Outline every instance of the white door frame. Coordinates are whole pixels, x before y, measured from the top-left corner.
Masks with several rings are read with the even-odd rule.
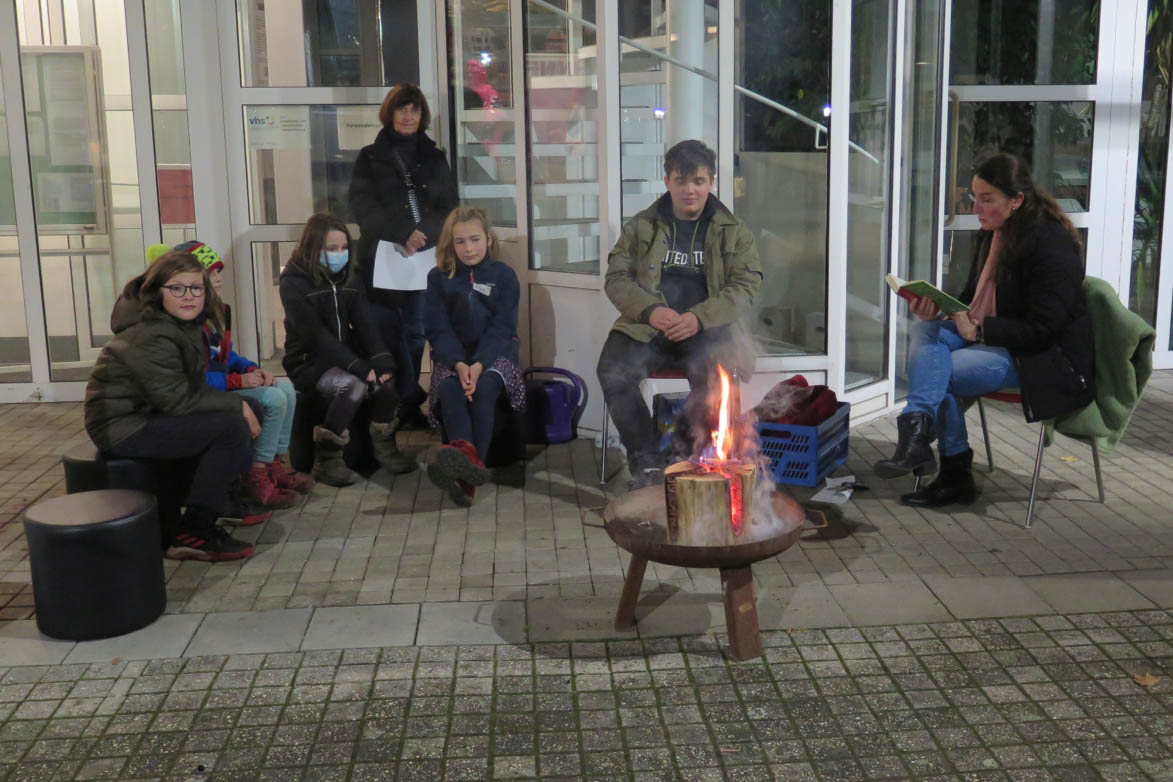
[[[1086,229],[1086,274],[1107,280],[1126,303],[1130,286],[1132,226],[1135,203],[1140,117],[1139,106],[1143,65],[1146,0],[1117,0],[1111,11],[1101,10],[1095,83],[1086,85],[948,85],[949,66],[946,61],[946,94],[942,109],[946,117],[940,141],[942,150],[940,215],[945,216],[946,198],[947,159],[950,136],[950,94],[963,103],[1092,101],[1095,110],[1089,178],[1088,210],[1067,214],[1076,228]],[[979,229],[978,221],[972,214],[958,214],[947,227],[942,221],[936,282],[941,282],[943,252],[949,231]],[[946,54],[951,43],[951,24],[946,25]]]
[[[208,0],[180,0],[185,45],[184,52],[190,115],[202,117],[207,121],[192,129],[192,159],[209,161],[206,171],[193,165],[196,219],[200,239],[216,247],[231,248],[231,260],[226,275],[227,298],[236,304],[236,340],[243,355],[258,356],[258,307],[252,250],[253,242],[295,242],[301,233],[302,224],[253,225],[249,209],[248,154],[243,127],[245,105],[379,105],[390,87],[242,87],[236,1],[215,0],[214,14]],[[420,86],[430,98],[437,95],[436,56],[431,38],[420,37]],[[419,29],[435,24],[431,0],[416,0]],[[220,51],[220,58],[207,57],[207,51]]]
[[[46,313],[41,274],[41,251],[37,234],[23,90],[17,3],[0,1],[0,51],[17,55],[0,58],[0,66],[17,226],[16,232],[31,382],[0,384],[0,403],[43,401],[79,401],[85,397],[85,381],[52,381],[48,347]],[[142,0],[123,0],[133,117],[142,232],[145,244],[157,242],[160,228],[155,167],[153,122],[147,73],[147,42]],[[68,306],[73,312],[80,362],[55,362],[60,366],[88,365],[100,351],[90,344],[90,314],[84,247],[69,262],[74,298],[69,302],[54,302],[54,306]],[[38,16],[38,23],[29,27],[30,44],[44,45],[39,19],[43,9],[49,12],[50,40],[62,40],[66,32],[60,3],[26,9]]]

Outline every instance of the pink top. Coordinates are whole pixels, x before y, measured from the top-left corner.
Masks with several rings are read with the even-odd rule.
[[[1000,252],[1000,235],[995,231],[987,256],[986,261],[980,273],[973,298],[970,304],[970,318],[976,325],[981,326],[985,318],[996,316],[996,273]]]

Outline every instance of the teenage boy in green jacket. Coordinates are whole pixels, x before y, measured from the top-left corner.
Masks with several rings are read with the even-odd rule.
[[[679,428],[678,448],[694,449],[707,430],[713,411],[706,409],[706,399],[718,363],[744,377],[752,375],[756,350],[738,319],[749,312],[761,284],[763,273],[751,230],[711,193],[715,168],[715,153],[699,140],[686,140],[667,150],[664,165],[667,193],[627,223],[608,260],[604,291],[620,313],[603,347],[596,371],[611,415],[627,453],[633,489],[659,481],[666,461],[658,452],[659,439],[638,386],[650,373],[667,367],[683,369],[691,387]]]

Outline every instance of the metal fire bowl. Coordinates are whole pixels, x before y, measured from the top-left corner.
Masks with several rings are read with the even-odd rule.
[[[663,486],[656,486],[636,490],[613,500],[604,510],[605,531],[615,544],[634,555],[657,563],[690,568],[740,568],[776,555],[789,548],[800,539],[805,530],[801,524],[791,531],[769,538],[732,546],[687,546],[668,543]],[[802,509],[787,495],[776,492],[772,495],[776,513],[780,516]]]

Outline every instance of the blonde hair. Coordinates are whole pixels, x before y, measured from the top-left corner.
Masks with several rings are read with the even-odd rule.
[[[436,263],[438,268],[450,278],[454,276],[456,267],[456,255],[454,247],[454,228],[456,224],[468,222],[479,221],[486,236],[486,258],[496,245],[498,240],[492,229],[491,223],[485,212],[478,207],[464,206],[458,206],[448,215],[443,226],[436,248]]]

